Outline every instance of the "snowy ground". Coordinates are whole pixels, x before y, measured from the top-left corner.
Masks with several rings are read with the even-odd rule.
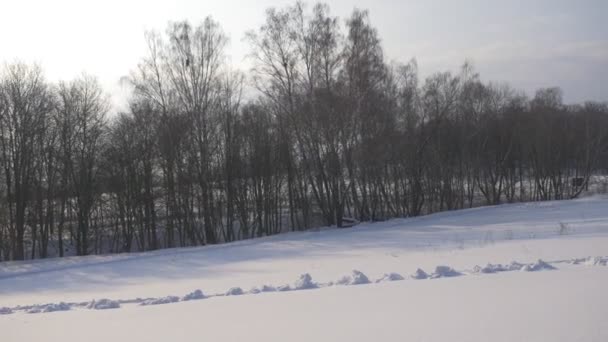
[[[125,340],[134,341],[369,341],[374,339],[396,341],[608,341],[608,198],[595,197],[583,200],[509,205],[437,214],[426,217],[358,226],[352,229],[296,233],[220,246],[157,251],[151,253],[73,258],[0,264],[0,341],[61,341],[79,337],[91,341]]]

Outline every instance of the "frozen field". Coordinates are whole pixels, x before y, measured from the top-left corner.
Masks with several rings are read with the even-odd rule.
[[[581,200],[507,205],[444,213],[419,218],[360,225],[351,229],[295,233],[219,246],[166,250],[139,254],[81,257],[0,264],[0,341],[61,341],[79,339],[90,341],[429,341],[608,341],[608,198],[594,197]]]

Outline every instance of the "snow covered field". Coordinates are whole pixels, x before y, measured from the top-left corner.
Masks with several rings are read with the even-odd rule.
[[[219,246],[168,250],[137,254],[82,257],[0,264],[0,341],[60,341],[78,339],[89,341],[371,341],[608,341],[608,198],[594,197],[581,200],[507,205],[437,214],[425,217],[362,225],[346,230],[331,229],[289,234]]]

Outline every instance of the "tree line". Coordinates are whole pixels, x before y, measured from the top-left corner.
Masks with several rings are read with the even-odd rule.
[[[309,7],[299,2],[287,7],[267,9],[264,24],[246,34],[252,67],[247,73],[230,68],[226,54],[228,39],[218,22],[209,17],[195,26],[186,21],[170,23],[164,33],[146,32],[147,53],[128,78],[133,90],[128,111],[109,116],[110,102],[95,78],[86,74],[72,81],[54,84],[45,80],[41,67],[19,63],[5,64],[0,74],[0,260],[154,250],[161,248],[215,244],[328,225],[345,226],[354,221],[377,221],[397,217],[408,217],[487,204],[577,198],[589,185],[591,176],[608,170],[608,104],[591,102],[581,105],[564,105],[560,88],[539,89],[532,99],[507,85],[483,82],[468,62],[457,73],[439,72],[420,80],[415,59],[407,63],[389,62],[367,11],[355,9],[343,23],[324,3]],[[243,95],[247,88],[256,88],[253,96]]]

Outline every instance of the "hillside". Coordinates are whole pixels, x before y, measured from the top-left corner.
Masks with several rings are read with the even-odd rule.
[[[442,213],[418,218],[359,225],[351,229],[331,229],[289,234],[210,247],[163,250],[149,253],[79,257],[0,264],[0,314],[1,341],[67,340],[75,336],[87,336],[87,341],[202,341],[367,341],[375,339],[397,341],[608,341],[608,328],[605,321],[608,316],[608,257],[608,198],[594,197],[579,200],[507,205]]]

